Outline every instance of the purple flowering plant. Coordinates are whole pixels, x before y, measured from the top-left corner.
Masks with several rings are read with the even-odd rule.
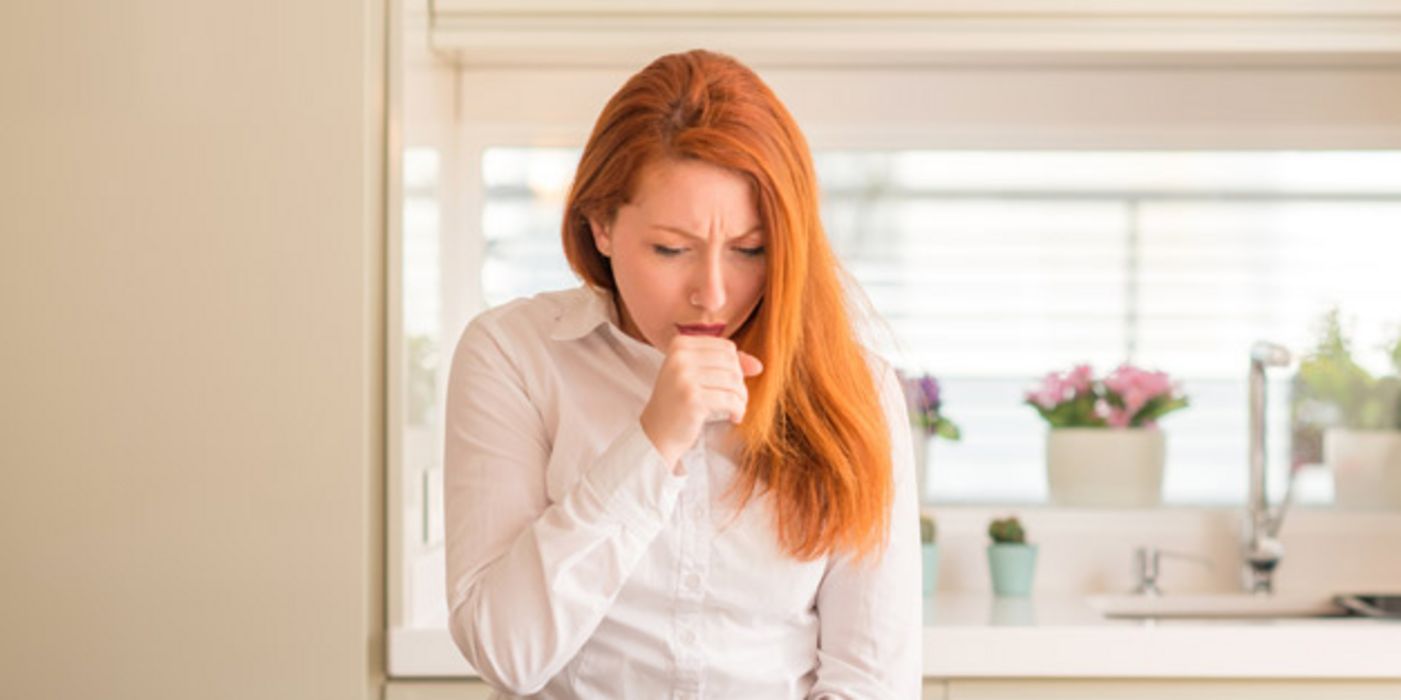
[[[1164,372],[1146,370],[1124,363],[1103,379],[1094,379],[1092,368],[1086,364],[1077,365],[1068,371],[1047,373],[1039,385],[1025,393],[1025,403],[1033,407],[1054,428],[1081,427],[1099,427],[1122,428],[1135,427],[1156,428],[1157,420],[1168,413],[1189,406],[1189,400],[1171,378]]]
[[[931,375],[907,376],[903,372],[898,372],[909,407],[912,423],[927,435],[939,436],[952,441],[958,441],[961,437],[961,431],[955,423],[943,414],[942,405],[941,388],[937,379]]]

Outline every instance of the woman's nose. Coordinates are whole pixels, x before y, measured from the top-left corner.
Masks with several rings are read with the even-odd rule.
[[[707,311],[717,311],[723,308],[725,301],[725,289],[723,268],[719,260],[709,257],[702,265],[692,292],[691,300],[693,304]]]

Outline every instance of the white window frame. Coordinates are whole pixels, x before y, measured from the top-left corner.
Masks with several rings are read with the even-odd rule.
[[[453,192],[441,219],[444,243],[458,240],[465,249],[443,248],[443,257],[469,271],[482,260],[480,221],[467,213],[481,210],[481,173],[471,167],[491,145],[580,146],[605,96],[642,63],[666,51],[704,45],[735,53],[769,76],[781,96],[809,111],[795,110],[813,148],[1073,148],[1152,143],[1164,148],[1241,146],[1257,147],[1286,142],[1301,148],[1401,148],[1397,124],[1307,124],[1252,133],[1241,124],[1215,132],[1150,124],[1089,135],[1065,122],[1027,131],[1016,145],[1005,142],[1006,125],[902,123],[873,128],[850,119],[824,120],[818,100],[803,97],[784,76],[805,70],[848,74],[837,66],[858,66],[897,79],[902,72],[979,68],[1021,70],[1043,67],[1091,71],[1149,67],[1209,70],[1217,66],[1272,68],[1325,67],[1333,71],[1401,68],[1401,0],[1258,0],[1246,7],[1207,0],[1008,0],[1004,2],[873,0],[858,7],[834,0],[783,1],[764,8],[780,15],[780,27],[760,21],[748,0],[676,0],[670,3],[538,0],[433,0],[431,16],[391,17],[390,109],[402,111],[402,70],[424,56],[403,60],[402,26],[421,28],[438,59],[457,65],[453,115],[445,115],[445,128],[427,137],[402,133],[397,113],[390,114],[388,241],[387,456],[388,673],[391,678],[474,676],[445,629],[417,629],[405,626],[408,561],[421,552],[405,544],[406,496],[417,492],[422,477],[404,473],[401,461],[404,411],[401,217],[401,149],[406,142],[443,148],[443,186]],[[588,79],[607,89],[582,98],[573,77],[557,73],[560,99],[549,104],[522,94],[510,74],[579,66],[593,67]],[[478,285],[463,294],[444,294],[440,397],[455,329],[482,308]],[[522,119],[507,110],[472,109],[470,100],[494,104],[525,103],[530,115]],[[466,273],[444,264],[444,287]],[[841,39],[814,50],[816,37]],[[862,31],[833,31],[857,23]],[[390,13],[404,12],[396,1]]]

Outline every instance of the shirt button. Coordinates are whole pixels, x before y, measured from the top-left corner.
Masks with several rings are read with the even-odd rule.
[[[682,630],[679,635],[680,641],[684,644],[690,645],[695,643],[696,639],[696,636],[694,632],[690,630]]]
[[[699,589],[701,585],[701,579],[699,575],[693,573],[687,575],[685,579],[685,584],[688,589],[694,591]]]

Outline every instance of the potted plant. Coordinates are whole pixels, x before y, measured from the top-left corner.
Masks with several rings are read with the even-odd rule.
[[[1030,595],[1035,569],[1037,546],[1026,542],[1026,532],[1017,517],[1011,516],[1005,518],[995,519],[989,524],[988,533],[992,541],[987,550],[987,554],[994,593],[1003,597],[1024,597]]]
[[[1293,383],[1292,416],[1294,465],[1322,462],[1331,470],[1334,480],[1334,503],[1345,508],[1401,508],[1401,329],[1395,341],[1380,348],[1387,354],[1393,373],[1375,377],[1354,360],[1352,342],[1343,328],[1338,307],[1326,311],[1319,325],[1319,343],[1302,359]]]
[[[934,438],[939,437],[952,441],[961,440],[961,432],[958,426],[944,414],[941,388],[937,378],[927,374],[911,377],[898,372],[904,390],[910,413],[916,471],[916,480],[920,503],[927,503],[931,497],[928,490],[929,452]]]
[[[922,565],[923,594],[927,597],[933,594],[937,587],[938,565],[938,549],[936,540],[937,532],[936,522],[932,516],[927,514],[922,514],[920,518]]]
[[[1053,504],[1075,506],[1148,507],[1159,505],[1166,448],[1164,436],[1156,423],[1165,415],[1187,406],[1190,402],[1166,373],[1146,370],[1124,363],[1102,379],[1096,379],[1090,366],[1083,363],[1066,372],[1049,372],[1039,385],[1026,393],[1024,402],[1034,408],[1049,425],[1046,448],[1048,485]]]

